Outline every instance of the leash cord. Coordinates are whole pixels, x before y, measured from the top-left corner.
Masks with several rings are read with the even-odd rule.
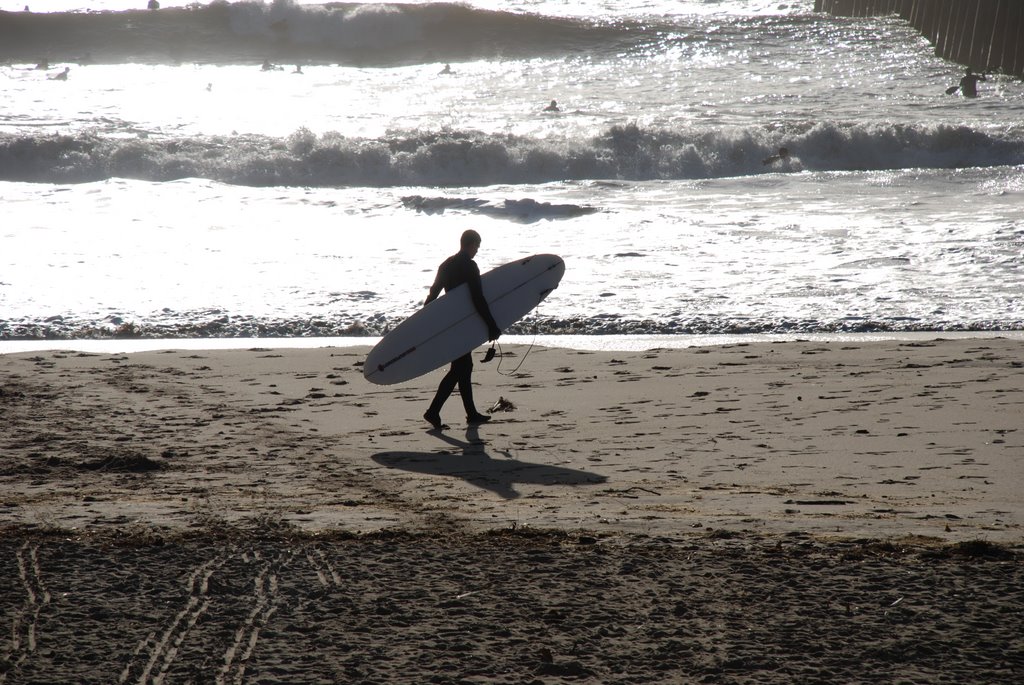
[[[514,369],[508,372],[502,371],[502,362],[504,358],[504,353],[500,343],[496,341],[494,343],[498,350],[498,364],[496,368],[497,373],[507,377],[511,377],[517,374],[532,350],[536,341],[537,333],[537,328],[535,323],[534,327],[533,338],[521,359]]]

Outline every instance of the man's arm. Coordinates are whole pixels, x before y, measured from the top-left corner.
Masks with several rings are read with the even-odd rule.
[[[443,287],[442,271],[443,267],[438,270],[434,283],[430,286],[427,297],[424,303],[424,307],[438,297]]]
[[[472,271],[467,282],[469,288],[472,301],[478,313],[483,319],[488,327],[488,340],[495,340],[500,336],[501,332],[494,319],[482,290],[482,283],[479,270],[475,263],[472,263]]]

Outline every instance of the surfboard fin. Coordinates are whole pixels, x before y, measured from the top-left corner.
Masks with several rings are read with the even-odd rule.
[[[482,359],[482,363],[486,363],[492,361],[496,354],[496,350],[493,344],[486,352],[484,358]]]

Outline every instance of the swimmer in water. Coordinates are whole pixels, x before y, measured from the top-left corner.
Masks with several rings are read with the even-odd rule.
[[[959,85],[961,93],[964,97],[973,98],[978,97],[977,84],[980,81],[987,81],[986,75],[980,74],[974,74],[971,68],[967,68],[964,75],[961,79]]]
[[[547,107],[545,107],[543,111],[548,112],[556,112],[561,111],[559,107],[556,100],[552,99]]]
[[[777,154],[766,158],[761,162],[765,165],[771,165],[777,162],[783,162],[788,161],[790,155],[788,149],[785,147],[780,147]]]

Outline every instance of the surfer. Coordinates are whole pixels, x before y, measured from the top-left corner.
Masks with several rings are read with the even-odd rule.
[[[984,74],[974,74],[971,68],[967,68],[965,74],[961,79],[959,85],[960,90],[963,97],[972,98],[978,97],[977,84],[980,81],[988,81]]]
[[[556,100],[552,99],[549,104],[543,111],[548,112],[559,112],[560,110]]]
[[[424,306],[435,300],[443,289],[447,292],[465,283],[468,287],[472,301],[478,313],[488,327],[488,340],[496,340],[501,333],[490,310],[483,293],[479,268],[474,260],[482,240],[478,232],[468,229],[462,235],[460,241],[460,251],[448,258],[439,266],[436,277],[429,290]],[[452,361],[450,368],[439,384],[436,394],[424,417],[435,430],[442,430],[448,427],[441,422],[440,411],[457,384],[466,411],[467,423],[473,426],[488,421],[492,417],[479,413],[474,403],[471,384],[473,364],[472,355],[468,353]]]
[[[762,160],[763,165],[771,165],[779,161],[786,162],[789,158],[789,150],[785,147],[780,147],[777,154],[768,157]]]

